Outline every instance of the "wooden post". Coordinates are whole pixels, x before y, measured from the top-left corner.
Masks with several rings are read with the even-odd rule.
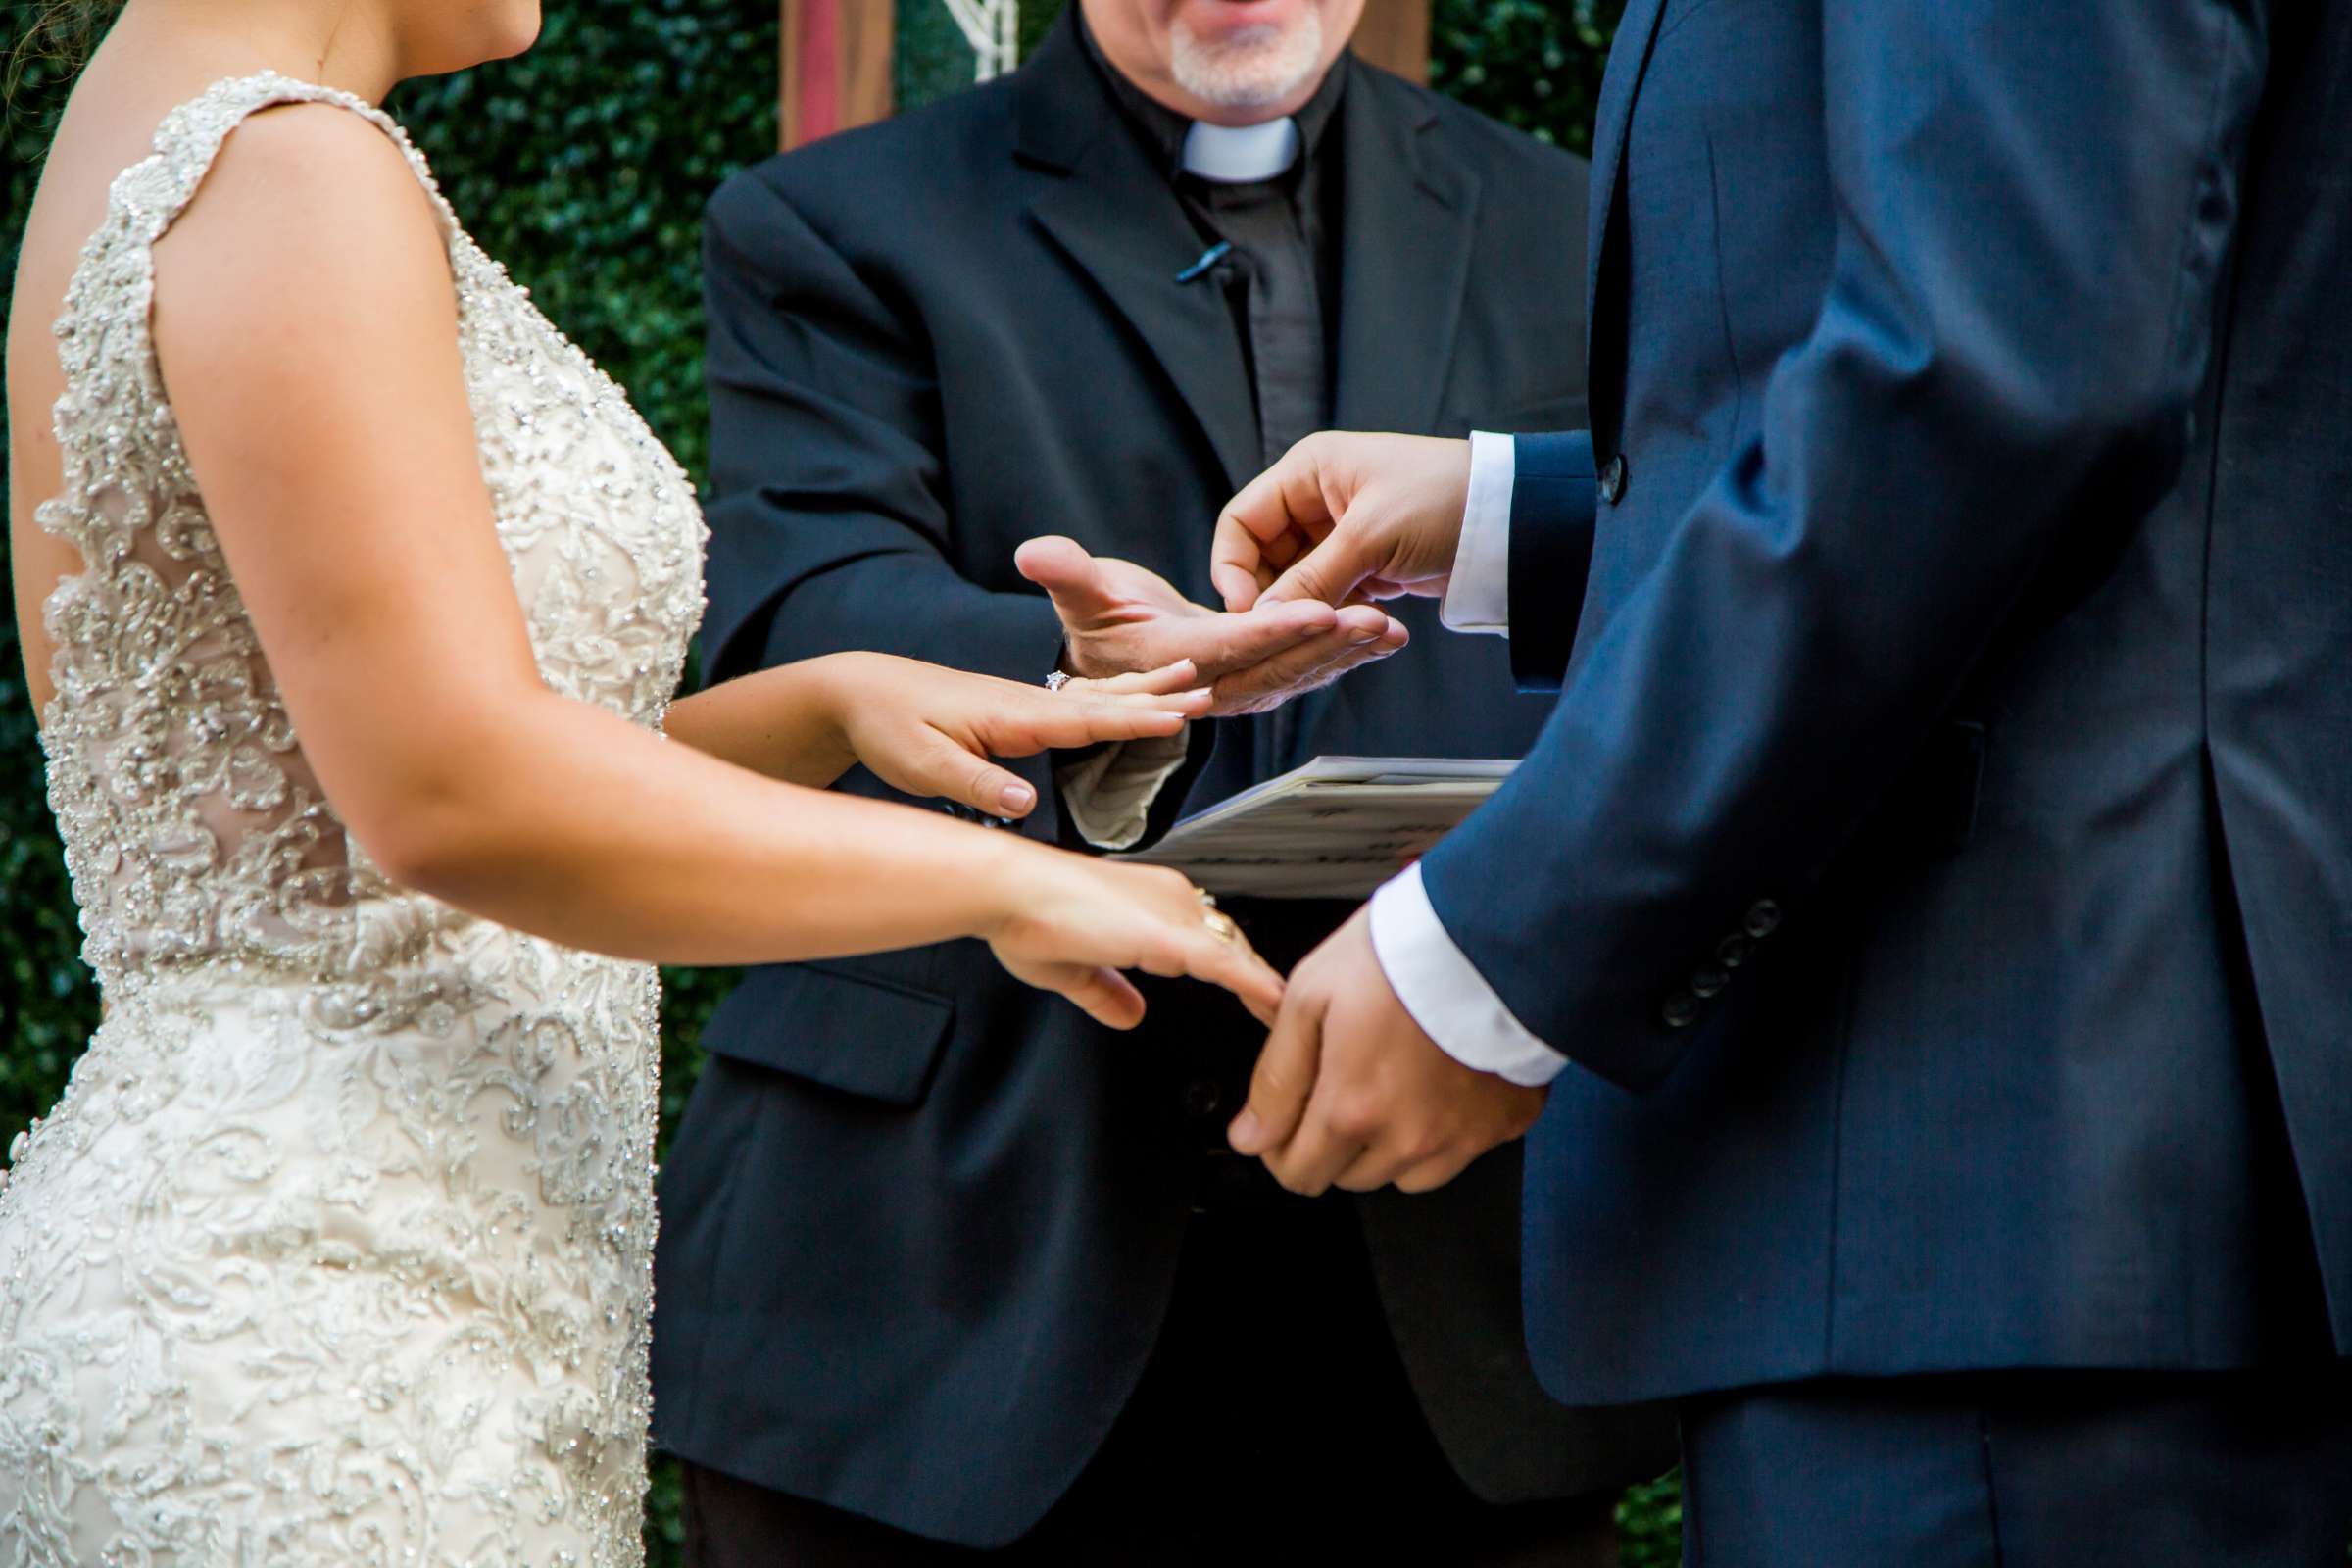
[[[1368,0],[1353,41],[1354,50],[1363,60],[1418,83],[1427,84],[1431,26],[1431,0]]]
[[[895,29],[894,0],[782,0],[779,131],[781,145],[788,150],[836,131],[885,119],[892,110],[892,63]],[[912,3],[938,3],[942,0],[908,0]]]

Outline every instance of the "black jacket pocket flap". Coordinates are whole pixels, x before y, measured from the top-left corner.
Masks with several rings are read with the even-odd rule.
[[[953,1027],[956,1006],[953,999],[878,977],[814,964],[769,965],[755,969],[715,1011],[703,1034],[704,1048],[716,1054],[799,1076],[839,1091],[902,1106],[913,1106],[922,1101]]]

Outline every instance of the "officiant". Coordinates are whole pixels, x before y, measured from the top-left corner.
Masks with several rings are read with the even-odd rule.
[[[1172,745],[1054,759],[1032,772],[1042,799],[1020,830],[1106,848],[1144,843],[1185,814],[1323,754],[1519,756],[1548,705],[1512,695],[1499,641],[1439,636],[1426,601],[1268,625],[1209,613],[1208,540],[1222,501],[1299,437],[1328,426],[1452,434],[1571,427],[1583,419],[1585,172],[1580,162],[1356,61],[1345,48],[1362,0],[1261,0],[1245,14],[1221,0],[1084,0],[1011,78],[768,162],[728,182],[710,207],[706,250],[714,482],[706,678],[853,648],[898,652],[1031,682],[1192,660],[1220,708]],[[1502,1151],[1437,1198],[1293,1198],[1222,1144],[1264,1031],[1203,988],[1148,986],[1149,1017],[1126,1038],[1005,977],[977,943],[753,972],[709,1026],[710,1059],[663,1173],[654,1359],[658,1439],[687,1461],[689,1559],[700,1564],[958,1562],[979,1547],[1017,1562],[1251,1563],[1302,1552],[1464,1564],[1614,1562],[1613,1494],[1671,1462],[1672,1423],[1651,1412],[1568,1411],[1540,1393],[1523,1348],[1518,1298],[1518,1152]],[[1263,903],[1232,910],[1278,965],[1304,954],[1348,906]]]

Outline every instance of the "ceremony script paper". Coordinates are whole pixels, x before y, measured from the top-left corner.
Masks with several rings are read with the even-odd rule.
[[[1446,835],[1497,788],[1516,764],[1510,760],[1324,757],[1183,820],[1152,848],[1116,858],[1182,869],[1212,895],[1270,898],[1363,899]]]

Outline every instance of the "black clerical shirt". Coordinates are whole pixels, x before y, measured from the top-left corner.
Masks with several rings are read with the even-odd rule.
[[[1299,134],[1299,153],[1289,170],[1267,180],[1237,183],[1209,181],[1184,171],[1184,149],[1193,122],[1146,95],[1112,66],[1081,24],[1089,55],[1131,129],[1168,178],[1204,244],[1230,243],[1233,255],[1186,286],[1221,288],[1227,295],[1250,371],[1264,462],[1269,466],[1299,439],[1332,424],[1336,355],[1342,181],[1333,168],[1341,143],[1327,133],[1342,108],[1352,57],[1344,54],[1295,119]]]

